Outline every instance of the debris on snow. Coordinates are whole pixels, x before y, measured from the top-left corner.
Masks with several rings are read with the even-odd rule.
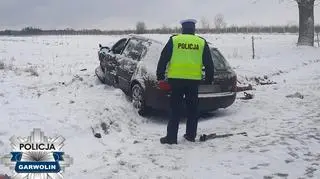
[[[294,162],[294,159],[286,159],[285,162],[285,163],[289,164],[287,163],[290,163]]]
[[[12,64],[8,64],[4,63],[6,62],[0,61],[0,70],[6,70],[13,71],[17,74],[16,75],[20,76],[22,71],[23,72],[30,73],[31,76],[35,76],[38,77],[39,75],[39,73],[37,71],[37,67],[35,66],[28,67],[26,68],[16,67]],[[30,63],[27,64],[30,65]]]
[[[264,176],[263,179],[273,179],[273,177],[271,176]]]
[[[240,99],[245,100],[253,99],[254,95],[246,92],[244,92],[244,97],[240,97]]]
[[[70,84],[76,81],[83,81],[83,77],[78,76],[80,75],[75,75],[71,82],[70,83]]]
[[[246,86],[237,86],[236,88],[237,92],[245,91],[249,90],[253,90],[253,88],[251,84],[250,84]]]
[[[256,166],[254,167],[249,168],[252,170],[256,170],[260,168]]]
[[[108,131],[110,126],[109,126],[104,122],[103,121],[100,125],[100,126],[104,132],[104,134],[108,134],[110,132]],[[112,124],[111,122],[110,124]]]
[[[304,97],[301,93],[297,92],[296,93],[289,95],[285,96],[288,98],[298,98],[303,99]]]
[[[239,85],[240,84],[244,84],[243,85],[245,84],[252,85],[252,83],[255,85],[269,85],[278,84],[275,82],[270,80],[268,76],[266,75],[261,76],[263,77],[259,76],[247,77],[248,76],[241,77],[243,78],[242,80],[238,80]]]
[[[122,166],[126,165],[126,162],[122,160],[120,160],[119,163],[119,165],[123,165]]]
[[[31,76],[35,76],[38,77],[39,75],[36,69],[36,67],[31,67],[27,68],[23,71],[26,72],[30,73]]]
[[[0,61],[0,70],[1,70],[5,69],[5,65],[4,62]]]
[[[268,79],[268,78],[265,74],[263,78],[259,77],[254,77],[254,81],[255,81],[257,85],[267,85],[278,84],[276,82],[269,80]]]
[[[17,69],[18,68],[16,68],[11,64],[9,64],[9,65],[2,61],[0,61],[0,70],[6,70],[15,71],[16,73]]]
[[[278,83],[271,81],[267,81],[269,82],[260,82],[260,85],[271,85],[276,84]]]
[[[306,171],[305,175],[310,178],[314,177],[314,172],[318,170],[317,169],[313,167],[308,167],[306,170]]]
[[[115,154],[115,156],[116,158],[120,156],[123,152],[119,149],[118,149]]]
[[[289,175],[285,173],[277,173],[273,175],[280,177],[287,178]]]
[[[101,134],[100,133],[96,133],[93,135],[97,138],[102,138]]]
[[[94,137],[98,138],[102,138],[101,134],[97,132],[96,133],[93,127],[91,127],[92,132],[94,135]]]
[[[59,82],[59,84],[66,86],[68,86],[72,84],[77,81],[83,81],[84,80],[82,76],[81,78],[79,75],[74,75],[72,79],[70,79],[72,80],[67,83],[65,82]]]
[[[49,92],[53,91],[57,91],[57,89],[58,88],[55,87],[51,88],[48,90]]]

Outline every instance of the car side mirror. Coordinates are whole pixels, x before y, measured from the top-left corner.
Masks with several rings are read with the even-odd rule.
[[[99,46],[100,50],[103,49],[108,49],[106,50],[110,51],[110,47],[104,46],[103,47],[100,43]]]

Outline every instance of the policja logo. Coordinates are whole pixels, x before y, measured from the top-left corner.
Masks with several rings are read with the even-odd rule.
[[[10,155],[6,155],[2,160],[4,164],[14,170],[15,174],[12,178],[15,179],[63,179],[62,172],[67,167],[68,167],[72,164],[73,160],[70,156],[66,155],[62,152],[62,148],[64,144],[65,139],[61,136],[55,137],[54,138],[46,137],[43,132],[39,129],[34,129],[30,136],[25,138],[19,137],[14,136],[10,139],[13,150]]]
[[[199,50],[199,45],[197,44],[190,44],[182,43],[178,43],[178,48],[181,49],[186,49],[195,50]]]

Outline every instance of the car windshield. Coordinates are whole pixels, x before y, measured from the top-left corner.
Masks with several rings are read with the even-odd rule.
[[[213,48],[211,48],[211,54],[214,64],[214,66],[216,70],[225,70],[230,68],[230,66],[223,56],[217,49]]]

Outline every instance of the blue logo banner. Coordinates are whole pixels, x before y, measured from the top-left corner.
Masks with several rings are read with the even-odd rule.
[[[18,173],[59,173],[61,170],[61,168],[59,164],[59,161],[63,161],[63,152],[53,152],[53,156],[55,161],[44,162],[34,161],[21,161],[22,156],[22,152],[11,152],[12,156],[11,161],[16,162],[15,171]]]

